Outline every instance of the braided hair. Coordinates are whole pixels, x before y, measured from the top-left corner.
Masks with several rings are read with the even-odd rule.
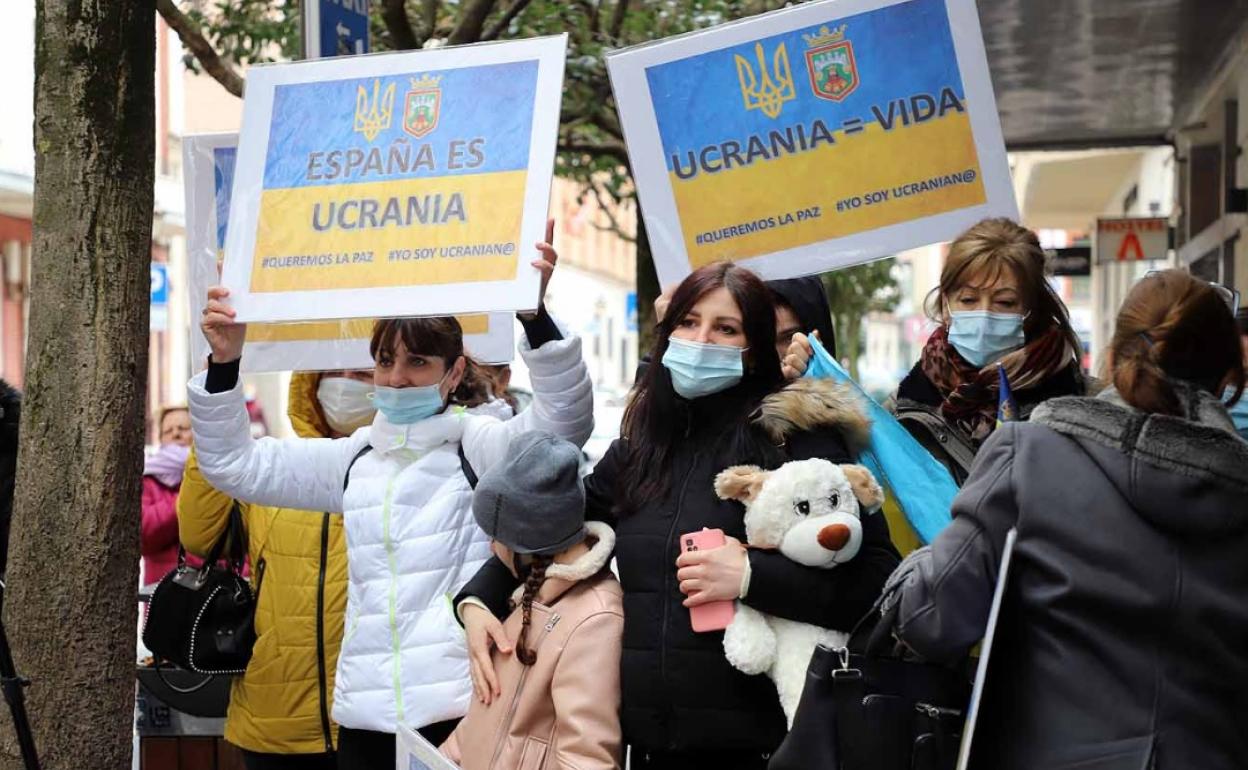
[[[536,652],[527,647],[527,638],[531,620],[532,603],[545,581],[547,568],[553,563],[553,556],[534,556],[528,565],[521,602],[522,618],[522,623],[516,645],[516,653],[517,657],[523,665],[530,666],[536,662]]]

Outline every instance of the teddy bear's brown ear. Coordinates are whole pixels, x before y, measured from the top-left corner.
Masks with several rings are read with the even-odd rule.
[[[858,465],[841,465],[842,469],[850,483],[856,497],[865,512],[870,513],[874,512],[880,508],[884,501],[884,492],[874,477],[865,467]]]
[[[715,479],[715,491],[720,498],[726,500],[736,500],[746,503],[752,502],[757,496],[769,474],[758,466],[748,465],[730,467],[721,472]]]

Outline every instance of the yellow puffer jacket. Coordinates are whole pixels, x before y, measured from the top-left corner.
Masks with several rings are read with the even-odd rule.
[[[265,562],[256,616],[257,642],[245,675],[234,680],[224,737],[238,747],[260,753],[307,754],[332,751],[337,742],[337,727],[330,719],[336,665],[342,638],[347,586],[347,559],[341,513],[317,512],[240,504],[248,535],[253,582],[261,559]],[[192,553],[203,555],[225,528],[233,501],[203,480],[193,451],[186,468],[177,506],[181,543]],[[297,374],[291,379],[289,415],[298,435],[318,438],[330,433],[316,402],[318,374]]]

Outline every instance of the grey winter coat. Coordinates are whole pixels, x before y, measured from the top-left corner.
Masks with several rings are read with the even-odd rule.
[[[1018,539],[970,764],[982,770],[1167,770],[1172,767],[1217,770],[1248,767],[1248,444],[1235,435],[1225,408],[1213,395],[1184,390],[1187,419],[1145,414],[1131,408],[1111,389],[1097,398],[1058,398],[1037,408],[1029,424],[1010,423],[995,432],[979,453],[969,478],[954,503],[954,521],[924,554],[913,559],[902,589],[896,633],[911,649],[930,660],[955,662],[983,636],[1006,531],[1017,526]]]

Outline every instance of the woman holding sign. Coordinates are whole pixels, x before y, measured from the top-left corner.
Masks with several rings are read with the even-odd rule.
[[[954,520],[929,547],[913,553],[891,579],[886,595],[899,604],[895,632],[910,649],[932,662],[958,662],[984,636],[1008,530],[1018,529],[970,755],[970,767],[985,770],[1243,768],[1247,754],[1248,606],[1243,600],[1248,581],[1248,444],[1236,436],[1222,394],[1233,405],[1244,395],[1245,371],[1232,314],[1233,295],[1176,269],[1144,277],[1120,308],[1110,350],[1113,386],[1095,398],[1059,398],[1037,407],[1029,423],[1006,423],[989,438],[954,505]]]
[[[441,744],[467,710],[471,686],[463,636],[451,613],[449,598],[488,557],[489,543],[472,518],[470,478],[502,461],[511,437],[539,428],[581,445],[592,428],[592,389],[577,338],[565,339],[542,307],[524,322],[528,341],[520,350],[533,375],[534,403],[509,422],[469,413],[460,405],[476,365],[464,353],[462,331],[454,318],[391,319],[377,323],[370,346],[376,365],[373,400],[379,413],[371,426],[342,439],[250,439],[237,372],[246,328],[235,321],[225,288],[212,289],[202,325],[213,352],[208,372],[193,379],[188,388],[200,467],[206,479],[226,494],[252,503],[312,510],[343,511],[347,542],[348,588],[345,632],[337,667],[332,717],[339,725],[338,766],[345,769],[394,767],[397,725],[418,728],[430,742]],[[552,246],[538,244],[544,258],[533,264],[543,272],[542,295],[557,258]]]
[[[725,658],[722,630],[697,631],[691,613],[700,615],[710,603],[740,601],[771,615],[848,631],[869,609],[897,560],[883,516],[865,517],[862,549],[853,560],[832,570],[804,567],[775,551],[746,550],[743,506],[717,497],[713,479],[727,467],[748,463],[773,468],[792,459],[820,458],[851,463],[865,424],[860,408],[828,382],[809,380],[785,386],[776,346],[776,317],[771,290],[749,270],[722,262],[697,270],[677,287],[657,331],[651,364],[638,384],[624,418],[622,438],[613,443],[586,482],[588,516],[613,524],[617,534],[616,557],[624,595],[624,637],[621,664],[621,720],[633,770],[674,769],[761,770],[786,733],[786,721],[770,679],[738,672]],[[500,693],[489,649],[512,649],[499,621],[517,582],[504,565],[493,559],[456,599],[468,631],[477,696],[488,703]],[[682,554],[682,535],[722,529],[725,545]]]

